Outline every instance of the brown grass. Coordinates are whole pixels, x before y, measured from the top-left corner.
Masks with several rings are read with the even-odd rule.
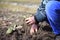
[[[31,13],[35,13],[37,8],[30,8],[22,6],[18,6],[9,4],[0,4],[0,8],[7,8],[8,10],[15,11],[26,12]]]
[[[0,1],[4,1],[5,3],[5,1],[12,2],[17,2],[28,3],[40,3],[41,0],[0,0]]]

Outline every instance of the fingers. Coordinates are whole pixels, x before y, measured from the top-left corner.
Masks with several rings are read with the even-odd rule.
[[[34,16],[32,17],[30,17],[26,19],[25,18],[26,24],[31,25],[35,23],[35,21]]]
[[[32,25],[34,23],[30,21],[29,25]]]
[[[37,32],[37,28],[36,27],[35,32]]]
[[[31,19],[27,18],[26,20],[26,24],[31,25],[33,22]]]
[[[33,24],[33,21],[30,20],[26,22],[26,24],[31,25]]]
[[[30,33],[31,35],[35,33],[36,31],[37,33],[37,27],[36,29],[32,28],[31,27]]]
[[[31,21],[26,21],[26,24],[29,24],[30,22]]]
[[[31,36],[34,32],[34,29],[32,27],[30,30],[30,31]]]
[[[27,21],[30,19],[28,18],[26,19],[24,20]]]
[[[35,31],[36,33],[38,28],[37,25],[33,24],[31,28],[30,33],[31,35],[35,33]]]
[[[30,22],[28,17],[26,20],[25,18],[26,24],[27,24],[31,23]]]

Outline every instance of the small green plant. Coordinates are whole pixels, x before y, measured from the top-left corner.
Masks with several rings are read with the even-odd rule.
[[[10,34],[17,29],[21,29],[23,27],[21,26],[14,25],[10,27],[9,27],[7,31],[6,30],[6,34]]]

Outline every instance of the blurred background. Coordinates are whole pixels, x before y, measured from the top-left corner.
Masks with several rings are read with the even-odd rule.
[[[4,26],[2,25],[6,26],[7,25],[10,27],[11,24],[12,26],[14,24],[19,25],[23,24],[23,20],[28,17],[35,14],[38,7],[41,1],[42,0],[0,0],[0,26]],[[8,23],[9,24],[10,21],[10,24],[9,26]],[[6,21],[7,21],[7,22],[6,23]]]
[[[11,11],[15,11],[26,12],[31,13],[35,13],[36,10],[38,6],[41,1],[42,0],[0,0],[0,8],[2,8],[7,9]]]
[[[36,11],[41,1],[42,0],[0,0],[0,27],[2,25],[6,25],[11,26],[7,24],[9,23],[5,23],[5,21],[10,22],[11,22],[11,25],[13,23],[19,25],[21,25],[21,21],[23,25],[23,21],[20,20],[24,20],[22,19],[26,18],[36,13]],[[3,21],[4,21],[4,22],[3,23]]]

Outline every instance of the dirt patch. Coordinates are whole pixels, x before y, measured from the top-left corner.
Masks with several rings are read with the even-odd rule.
[[[22,16],[26,16],[29,17],[29,16],[34,14],[29,13],[25,13],[17,12],[13,12],[6,10],[3,9],[2,11],[0,8],[0,40],[54,40],[54,36],[55,36],[52,32],[52,30],[49,26],[49,25],[44,22],[40,23],[40,28],[39,26],[38,32],[32,35],[30,35],[29,30],[30,30],[30,26],[26,25],[24,19],[26,19]],[[12,25],[14,24],[24,26],[20,29],[16,29],[18,30],[12,31],[14,32],[8,35],[6,35],[7,28],[8,28]]]

